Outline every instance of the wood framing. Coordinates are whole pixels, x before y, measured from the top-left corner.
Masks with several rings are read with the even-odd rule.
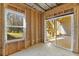
[[[37,44],[35,43],[40,43],[41,41],[42,40],[38,37],[42,34],[40,33],[41,31],[39,25],[35,25],[38,24],[42,24],[40,23],[41,19],[40,17],[42,17],[40,12],[35,9],[31,8],[28,6],[24,4],[19,4],[21,3],[17,4],[19,3],[15,4],[0,4],[0,29],[1,27],[0,34],[0,53],[1,51],[0,55],[10,55],[11,54],[19,51],[29,47],[32,45]],[[26,28],[27,26],[26,31],[26,36],[25,40],[13,42],[7,43],[5,43],[4,38],[4,32],[6,31],[3,30],[5,26],[4,27],[5,18],[4,20],[5,11],[3,10],[8,9],[18,12],[23,13],[26,17]]]
[[[45,18],[44,19],[46,20],[53,17],[61,16],[66,14],[73,13],[74,15],[74,34],[73,47],[73,52],[79,53],[79,33],[78,35],[79,27],[78,29],[79,25],[78,27],[79,17],[78,18],[79,14],[79,8],[78,4],[63,4],[59,6],[45,12],[44,15]]]

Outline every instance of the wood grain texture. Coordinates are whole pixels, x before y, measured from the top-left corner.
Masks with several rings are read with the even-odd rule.
[[[2,50],[3,42],[2,44],[3,40],[2,42],[3,36],[3,19],[2,21],[3,17],[2,19],[3,15],[2,17],[3,13],[2,10],[3,12],[3,4],[1,2],[0,7],[0,55],[2,55]]]
[[[33,44],[36,44],[36,42],[39,43],[38,38],[40,40],[38,37],[41,35],[37,32],[39,32],[38,28],[39,29],[38,23],[41,23],[37,20],[40,20],[41,21],[39,16],[40,14],[40,12],[35,9],[31,8],[28,6],[24,4],[19,4],[21,3],[17,4],[19,3],[13,3],[15,4],[7,3],[9,4],[4,4],[3,9],[3,10],[8,9],[18,12],[25,14],[26,18],[26,26],[27,24],[26,35],[25,40],[21,41],[14,42],[10,43],[6,43],[5,48],[1,49],[4,51],[5,52],[0,54],[5,55],[9,55],[16,52],[24,49],[29,47]],[[1,47],[3,46],[1,44],[5,44],[3,43],[2,43],[1,39],[2,40],[4,39],[1,37],[5,35],[1,35],[5,33],[2,31],[4,28],[1,27],[2,26],[4,26],[4,22],[2,21],[1,20],[4,20],[2,18],[4,17],[0,17],[0,22],[1,23],[3,24],[0,24],[0,26],[1,28],[0,33],[1,31],[0,36],[0,48]],[[0,15],[2,15],[1,12],[3,12],[1,9],[1,3],[0,5]],[[1,53],[1,50],[0,51]]]
[[[74,11],[75,5],[76,4],[65,4],[61,5],[52,9],[45,12],[44,15],[46,16],[45,19],[53,17],[55,17],[54,14],[58,14],[55,16],[58,16],[64,14],[64,11],[69,9],[73,9]],[[61,12],[60,14],[58,13]],[[71,12],[71,11],[70,10],[70,12]]]

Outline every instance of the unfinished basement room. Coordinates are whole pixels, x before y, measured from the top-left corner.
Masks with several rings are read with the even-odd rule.
[[[79,32],[78,34],[79,30],[79,4],[77,3],[0,3],[0,56],[79,56]]]

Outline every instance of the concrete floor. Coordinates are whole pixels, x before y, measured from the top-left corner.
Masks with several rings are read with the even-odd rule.
[[[41,44],[37,44],[29,48],[19,52],[15,53],[9,56],[77,56],[79,55],[71,52],[72,51],[67,50],[57,47],[52,44],[48,43],[42,44],[44,43],[39,43]]]

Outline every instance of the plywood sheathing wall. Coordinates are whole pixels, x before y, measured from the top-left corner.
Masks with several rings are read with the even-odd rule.
[[[25,40],[14,42],[9,43],[5,44],[5,48],[2,49],[3,51],[2,55],[9,55],[18,51],[22,50],[31,46],[37,43],[38,43],[42,42],[42,38],[41,34],[42,36],[41,30],[42,32],[41,25],[42,27],[42,22],[40,21],[42,21],[41,17],[42,17],[40,12],[36,10],[31,8],[28,6],[24,4],[2,4],[4,5],[3,9],[9,9],[19,12],[24,13],[26,16],[26,24],[27,22],[26,26],[27,24],[26,32],[26,36]],[[4,40],[2,37],[1,39],[2,35],[0,38],[0,40]],[[4,33],[4,31],[1,33],[0,34]],[[5,26],[3,24],[0,25],[3,26],[1,25]],[[0,28],[3,29],[5,28]],[[2,15],[1,13],[0,15]],[[5,22],[1,22],[3,23]],[[0,9],[1,9],[1,8],[0,7]],[[2,12],[2,11],[1,10],[1,12]],[[2,18],[2,20],[3,20],[3,19]],[[39,24],[40,24],[40,25],[39,26]],[[4,36],[4,35],[3,34],[3,36]],[[4,43],[3,42],[3,44],[4,44]],[[2,46],[3,46],[3,45],[2,44]]]
[[[76,43],[76,46],[77,47],[78,47],[78,48],[73,48],[76,50],[77,50],[78,54],[79,53],[79,4],[78,3],[75,9],[76,14],[75,18],[77,19],[75,21],[76,25],[75,26],[76,30],[75,28],[76,34],[76,42],[74,45],[75,46]]]
[[[1,55],[2,43],[2,41],[0,37],[0,55]],[[0,5],[0,22],[1,24],[1,3]],[[1,33],[0,36],[1,37]],[[0,26],[1,26],[2,25],[0,25]],[[0,30],[0,32],[1,32],[1,31]]]
[[[3,12],[3,6],[4,5],[0,4],[0,55],[2,55],[2,50],[3,46],[2,48],[3,42],[2,44],[3,40],[2,42],[3,35],[2,37],[3,33],[2,34],[3,31],[3,20],[2,22],[3,17],[2,19],[3,15],[2,17],[3,13],[2,10]]]
[[[79,5],[77,4],[65,4],[58,6],[50,10],[45,12],[44,15],[44,19],[46,20],[53,17],[65,14],[65,13],[69,13],[74,12],[74,34],[73,47],[73,52],[79,53],[79,33],[78,35],[79,29],[79,25],[78,27],[79,23],[78,24],[79,20]],[[68,11],[69,10],[71,11]]]

